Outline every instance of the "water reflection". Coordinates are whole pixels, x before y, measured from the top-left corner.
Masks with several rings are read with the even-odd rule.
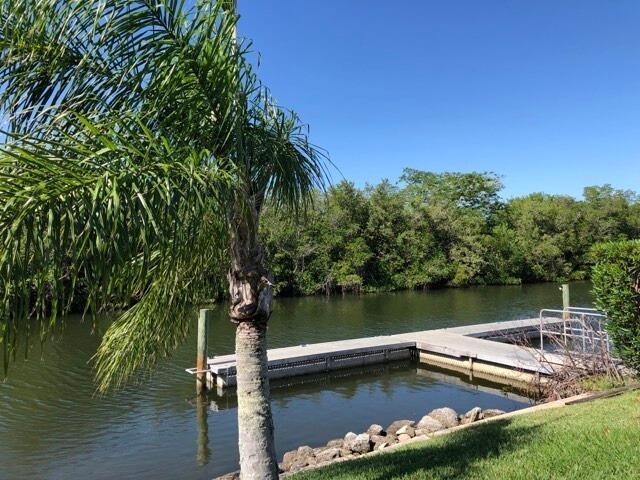
[[[481,377],[421,363],[415,360],[407,360],[367,366],[273,380],[270,381],[271,399],[282,407],[288,406],[292,399],[302,396],[312,396],[329,389],[340,391],[342,397],[348,400],[354,398],[365,383],[374,382],[384,395],[391,396],[398,387],[396,379],[415,376],[421,378],[421,383],[450,385],[481,393],[499,396],[512,401],[530,404],[532,401],[527,391],[519,383],[511,383],[506,379]],[[235,388],[217,389],[206,394],[210,410],[219,411],[238,408]]]
[[[208,421],[209,399],[204,395],[196,395],[197,429],[198,429],[197,442],[197,452],[196,457],[198,466],[203,466],[207,464],[211,455],[211,452],[209,446]]]
[[[401,418],[420,418],[434,408],[449,406],[463,413],[476,406],[483,408],[498,408],[509,411],[529,405],[532,401],[523,393],[513,387],[475,378],[471,382],[467,376],[412,361],[402,361],[388,364],[370,366],[276,380],[272,382],[271,391],[278,455],[302,445],[319,446],[334,438],[340,438],[348,431],[365,431],[371,423],[387,424]],[[237,399],[235,389],[210,392],[196,404],[194,414],[198,419],[197,448],[198,466],[205,460],[216,474],[237,470],[237,446],[236,417]],[[216,428],[216,435],[207,436],[207,428]]]
[[[71,316],[42,349],[35,338],[30,358],[12,365],[9,380],[0,384],[0,478],[21,479],[44,478],[52,479],[87,478],[94,480],[121,478],[151,479],[172,478],[208,480],[238,467],[235,393],[229,391],[220,395],[215,391],[199,403],[194,396],[194,380],[183,369],[194,366],[195,334],[169,360],[162,362],[152,375],[121,391],[96,396],[91,360],[108,323],[95,326]],[[475,406],[512,410],[526,404],[494,383],[489,391],[476,377],[470,384],[464,375],[443,375],[408,364],[376,366],[367,371],[338,371],[328,375],[272,382],[273,407],[278,455],[304,444],[319,446],[349,430],[364,431],[372,422],[385,424],[399,418],[419,418],[432,408],[448,405],[462,412]],[[372,295],[329,299],[320,298],[278,299],[269,330],[269,346],[274,347],[526,317],[545,307],[559,307],[562,301],[555,284],[515,287],[494,287]],[[233,328],[222,309],[213,321],[209,339],[210,353],[223,354],[233,350]],[[572,302],[589,305],[588,283],[572,286]]]

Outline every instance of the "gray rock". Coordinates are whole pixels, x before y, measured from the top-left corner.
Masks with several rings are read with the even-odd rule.
[[[308,446],[300,446],[297,450],[297,452],[298,456],[302,457],[306,456],[313,455],[314,451],[314,449]]]
[[[377,450],[379,446],[383,444],[384,443],[388,445],[390,441],[390,439],[394,439],[398,438],[394,436],[388,437],[389,436],[375,435],[370,436],[370,440],[373,445],[373,450]]]
[[[382,436],[386,434],[386,433],[381,425],[376,424],[372,424],[369,428],[366,433],[367,433],[371,436],[377,435]]]
[[[400,434],[399,433],[398,438],[399,443],[403,443],[411,439],[412,438],[410,435],[406,434]]]
[[[397,435],[389,435],[389,434],[384,437],[386,442],[390,445],[391,445],[398,442],[398,440]]]
[[[333,448],[335,447],[331,447],[321,446],[323,447],[318,447],[313,449],[314,457],[316,457],[327,449],[329,448]]]
[[[326,446],[329,447],[341,448],[343,446],[344,440],[342,439],[335,439],[328,442],[327,442]]]
[[[460,420],[460,424],[466,424],[474,422],[483,418],[482,410],[478,407],[474,407],[474,408],[470,410],[462,416]]]
[[[390,445],[386,442],[383,442],[382,444],[376,445],[375,450],[382,450],[388,447]]]
[[[340,457],[344,458],[351,457],[352,455],[352,453],[350,449],[346,447],[342,446],[344,447],[340,448]]]
[[[240,473],[238,472],[233,472],[215,478],[214,480],[239,480],[240,478]]]
[[[409,425],[405,425],[396,432],[399,438],[402,435],[409,435],[410,437],[414,437],[415,435],[415,428]]]
[[[417,429],[422,431],[425,434],[429,434],[445,429],[445,426],[439,421],[429,415],[425,415],[418,423],[416,426]]]
[[[296,461],[293,463],[304,463],[304,466],[309,465],[315,465],[316,462],[315,457],[315,453],[314,449],[308,446],[302,446],[298,448],[297,453]]]
[[[487,409],[482,411],[483,418],[490,418],[501,415],[505,414],[506,412],[502,410],[496,409]]]
[[[287,471],[289,471],[291,467],[296,461],[298,457],[298,453],[297,450],[293,450],[295,451],[290,451],[285,453],[283,457],[282,464],[282,468]]]
[[[345,443],[350,441],[356,438],[357,434],[356,434],[352,432],[348,432],[344,437],[344,441]]]
[[[354,445],[358,447],[355,453],[366,453],[370,451],[372,446],[370,438],[370,435],[366,433],[363,433],[358,435],[354,441]],[[353,447],[352,450],[353,452]]]
[[[340,449],[332,447],[330,448],[326,448],[321,451],[316,453],[316,458],[318,462],[327,462],[339,457],[340,455]]]
[[[395,435],[399,429],[406,425],[414,426],[415,424],[416,423],[410,420],[397,420],[399,421],[395,421],[386,428],[387,435]]]
[[[371,451],[371,443],[369,434],[363,433],[356,436],[355,438],[348,441],[345,440],[345,447],[351,450],[351,452],[360,454],[365,453]]]
[[[428,415],[438,421],[446,428],[451,428],[457,426],[459,422],[457,413],[452,409],[447,407],[436,409],[431,411]]]
[[[300,471],[308,465],[308,463],[304,460],[297,459],[291,466],[288,471],[288,472],[292,473]]]

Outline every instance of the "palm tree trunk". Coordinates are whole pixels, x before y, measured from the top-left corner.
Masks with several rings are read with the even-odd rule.
[[[271,277],[264,267],[264,258],[257,231],[259,222],[259,211],[254,204],[244,210],[237,211],[232,222],[231,249],[232,264],[228,277],[231,297],[230,318],[236,325],[236,356],[239,442],[241,480],[266,480],[278,478],[278,469],[274,439],[274,430],[271,409],[268,375],[266,331],[268,321],[271,315],[273,295]]]
[[[236,349],[238,416],[241,480],[278,479],[278,469],[275,452],[274,433],[269,394],[269,384],[267,374],[266,322],[244,322],[238,325],[236,332]]]

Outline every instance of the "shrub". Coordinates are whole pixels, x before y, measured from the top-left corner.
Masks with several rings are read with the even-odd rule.
[[[609,321],[608,331],[614,343],[617,353],[627,366],[640,372],[640,240],[628,241],[609,242],[596,245],[592,251],[594,264],[592,277],[594,294],[596,306],[608,315]]]

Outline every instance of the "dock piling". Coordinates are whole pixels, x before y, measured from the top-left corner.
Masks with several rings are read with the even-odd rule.
[[[211,310],[207,309],[200,309],[198,319],[197,344],[196,373],[196,390],[199,395],[205,392],[207,388],[207,345],[208,321]]]
[[[561,288],[562,292],[563,308],[564,313],[563,314],[563,319],[569,319],[570,315],[570,293],[569,284],[562,284]]]

